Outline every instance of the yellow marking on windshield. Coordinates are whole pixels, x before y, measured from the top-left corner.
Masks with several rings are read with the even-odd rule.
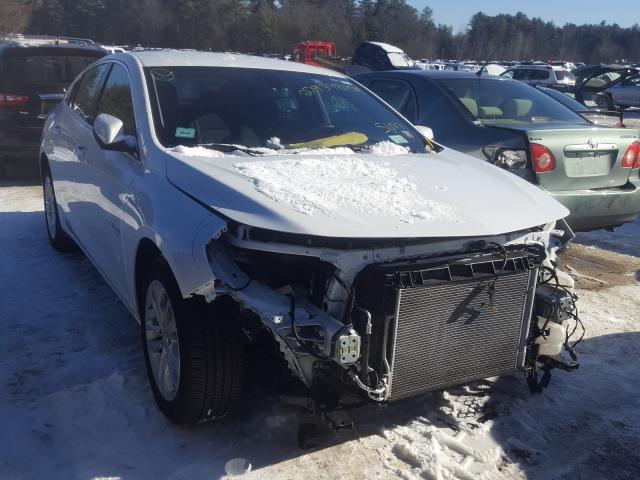
[[[384,129],[387,135],[395,133],[399,133],[403,127],[403,126],[397,123],[392,123],[378,122],[373,125],[378,128]]]
[[[362,133],[356,132],[350,132],[339,135],[318,139],[312,141],[293,144],[289,144],[291,148],[323,148],[339,146],[358,145],[362,144],[368,141],[368,137]]]

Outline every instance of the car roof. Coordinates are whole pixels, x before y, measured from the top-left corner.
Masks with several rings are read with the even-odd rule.
[[[0,52],[19,49],[27,52],[32,49],[37,50],[44,49],[57,50],[55,49],[66,50],[80,50],[98,52],[107,52],[90,39],[84,39],[69,37],[34,36],[16,35],[9,35],[4,37],[0,37]]]
[[[190,50],[158,49],[145,49],[143,50],[135,50],[124,53],[116,54],[113,58],[120,56],[134,57],[145,67],[178,67],[183,66],[206,67],[249,68],[254,69],[275,70],[343,77],[343,75],[327,68],[315,67],[301,63],[244,54],[228,52],[206,52]]]
[[[354,78],[364,78],[377,75],[410,76],[427,77],[434,80],[443,79],[472,78],[489,79],[496,79],[502,81],[513,81],[509,78],[485,74],[478,76],[476,72],[444,70],[442,71],[416,70],[395,70],[393,71],[382,71],[366,73],[354,75]]]
[[[385,52],[392,53],[404,53],[401,49],[392,45],[386,43],[371,41],[366,41],[362,43],[364,44],[368,44],[373,45],[379,47],[385,51]]]

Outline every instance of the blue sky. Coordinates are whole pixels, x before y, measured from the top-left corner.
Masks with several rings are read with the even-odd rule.
[[[529,16],[539,17],[560,25],[567,23],[600,23],[603,19],[608,23],[617,23],[622,26],[630,26],[635,23],[640,23],[640,1],[636,0],[591,1],[579,0],[536,0],[532,1],[496,0],[485,0],[481,2],[454,0],[408,0],[408,2],[420,10],[427,5],[433,9],[436,23],[442,23],[453,26],[455,31],[463,29],[472,15],[479,11],[492,15],[502,13],[514,13],[522,11]]]

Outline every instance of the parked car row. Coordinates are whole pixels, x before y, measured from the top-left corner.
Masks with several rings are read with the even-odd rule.
[[[575,370],[573,324],[580,326],[570,277],[556,268],[555,256],[572,238],[565,207],[531,182],[537,181],[558,198],[572,176],[588,190],[590,176],[622,182],[633,169],[618,165],[618,150],[632,143],[632,139],[610,138],[607,131],[592,134],[606,146],[585,146],[579,117],[541,92],[512,80],[457,73],[436,78],[423,71],[375,72],[357,78],[387,101],[340,73],[303,64],[242,55],[168,50],[139,50],[106,56],[84,69],[46,119],[38,158],[42,174],[47,234],[55,249],[81,248],[140,324],[141,339],[152,391],[159,408],[172,421],[189,424],[220,418],[237,405],[242,390],[244,357],[264,341],[275,349],[324,412],[359,397],[373,402],[397,401],[429,390],[491,376],[523,372],[533,393],[545,388],[551,368]],[[436,136],[486,161],[434,143],[422,121],[432,124]],[[564,122],[575,139],[570,146],[563,141],[556,123]],[[468,142],[454,140],[457,129]],[[605,176],[605,159],[614,167]]]

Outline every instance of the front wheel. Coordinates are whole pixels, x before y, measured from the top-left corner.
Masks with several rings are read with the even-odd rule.
[[[141,317],[141,333],[147,371],[156,402],[164,415],[174,422],[180,424],[193,424],[222,417],[229,412],[239,399],[244,367],[244,346],[239,330],[231,315],[225,315],[227,309],[208,304],[199,298],[184,299],[167,263],[162,259],[157,259],[148,270],[142,282],[140,293]]]

